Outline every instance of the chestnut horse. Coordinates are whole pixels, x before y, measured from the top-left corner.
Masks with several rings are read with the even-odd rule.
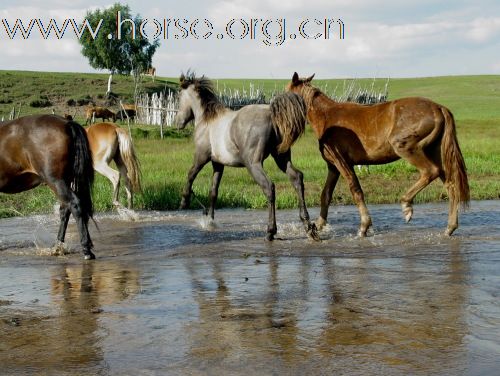
[[[91,154],[87,138],[84,130],[79,124],[54,115],[33,115],[19,118],[11,121],[0,123],[0,192],[9,193],[17,193],[31,189],[45,182],[60,200],[60,225],[57,238],[59,243],[58,248],[62,247],[70,214],[74,215],[80,235],[85,259],[95,259],[92,251],[93,245],[88,232],[88,220],[92,217],[93,211],[91,196],[91,189],[94,177]]]
[[[113,186],[113,204],[117,207],[121,207],[119,200],[120,176],[124,179],[127,196],[127,200],[128,208],[131,209],[133,205],[133,192],[137,192],[141,190],[140,174],[140,166],[131,139],[125,130],[112,123],[99,123],[86,128],[88,138],[92,155],[94,169],[108,179],[109,179]],[[112,169],[109,165],[113,159],[119,171]]]
[[[413,213],[412,203],[415,195],[438,177],[445,183],[449,197],[449,209],[448,224],[445,234],[450,235],[458,228],[458,204],[462,203],[464,209],[468,204],[470,197],[465,164],[457,139],[454,119],[452,113],[445,107],[424,98],[405,98],[369,106],[352,103],[342,103],[336,102],[310,84],[313,76],[302,80],[295,72],[286,90],[302,95],[307,105],[308,119],[319,141],[320,150],[328,166],[328,176],[321,195],[321,211],[317,224],[320,228],[326,223],[328,211],[334,189],[340,174],[347,180],[354,200],[358,207],[361,218],[361,222],[358,234],[364,237],[372,222],[364,200],[364,195],[353,167],[355,165],[385,164],[403,158],[416,167],[420,173],[420,177],[401,199],[403,214],[407,222],[411,220]]]

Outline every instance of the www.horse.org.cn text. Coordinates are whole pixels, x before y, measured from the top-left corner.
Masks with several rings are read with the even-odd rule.
[[[136,37],[138,32],[141,37],[149,39],[175,39],[179,40],[191,38],[198,39],[216,39],[221,40],[225,39],[240,40],[260,40],[266,45],[270,46],[274,45],[278,46],[283,44],[288,39],[294,40],[299,39],[345,39],[344,22],[339,19],[303,19],[294,27],[289,26],[286,19],[262,19],[258,18],[242,19],[232,19],[227,22],[223,31],[217,32],[212,22],[207,19],[174,19],[166,18],[162,20],[154,19],[144,19],[140,25],[135,25],[134,20],[117,18],[117,29],[116,38],[120,39],[122,35],[122,30],[124,23],[130,23],[132,36]],[[292,30],[290,34],[286,31],[288,27]]]
[[[211,21],[207,19],[166,18],[160,19],[155,18],[151,19],[146,18],[137,24],[132,19],[122,18],[121,13],[117,11],[115,32],[107,35],[108,39],[121,39],[130,36],[134,38],[145,38],[151,40],[163,39],[172,41],[189,39],[208,40],[252,40],[259,41],[268,46],[281,46],[288,40],[320,40],[345,39],[345,28],[344,23],[341,19],[325,18],[306,18],[292,22],[282,18],[265,19],[261,18],[232,18],[222,27],[217,29]],[[28,39],[37,37],[61,39],[65,37],[76,37],[80,39],[88,33],[92,39],[96,39],[101,32],[104,20],[102,19],[96,24],[92,24],[86,19],[80,23],[71,18],[58,21],[52,18],[47,21],[37,18],[26,20],[17,19],[13,21],[3,18],[2,22],[5,34],[10,39]]]

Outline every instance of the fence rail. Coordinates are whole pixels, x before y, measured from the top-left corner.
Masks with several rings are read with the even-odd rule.
[[[157,125],[169,127],[173,125],[173,121],[178,110],[178,97],[170,90],[167,94],[163,93],[143,94],[136,101],[137,114],[135,119],[136,123],[148,125]],[[344,81],[343,86],[338,85],[332,90],[326,85],[320,89],[330,97],[340,102],[350,101],[368,105],[387,101],[389,79],[387,80],[383,91],[377,91],[375,88],[375,78],[369,88],[359,86],[357,80],[352,80]],[[224,86],[219,92],[219,98],[226,107],[236,110],[244,106],[251,104],[268,104],[273,97],[282,91],[276,90],[267,98],[263,90],[257,87],[253,84],[250,84],[248,89],[244,88],[240,90],[229,89]]]
[[[136,119],[136,123],[151,125],[159,125],[172,126],[178,107],[178,102],[177,97],[173,92],[169,92],[166,96],[164,93],[153,93],[152,95],[144,94],[137,99],[136,106],[137,110]]]

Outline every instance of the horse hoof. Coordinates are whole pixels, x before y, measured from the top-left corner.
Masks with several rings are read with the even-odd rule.
[[[365,238],[367,236],[366,232],[368,231],[359,230],[358,233],[358,237],[363,238]]]
[[[306,231],[309,238],[315,241],[321,241],[316,224],[315,223],[311,223],[307,225],[309,226],[308,227]]]
[[[52,255],[57,256],[61,256],[67,253],[67,252],[64,246],[64,243],[58,240],[54,247],[52,253]]]
[[[272,233],[267,233],[266,238],[267,241],[273,241],[274,239],[274,234]]]
[[[406,204],[402,204],[402,210],[405,221],[408,223],[411,221],[413,213],[413,207]]]
[[[456,229],[457,228],[452,228],[448,227],[445,231],[445,235],[447,236],[451,236],[454,232]]]
[[[320,217],[316,220],[315,224],[317,231],[321,231],[324,227],[326,224],[326,220],[321,217]]]
[[[89,253],[85,253],[84,256],[84,260],[94,260],[96,258],[94,254],[90,251],[87,252]]]

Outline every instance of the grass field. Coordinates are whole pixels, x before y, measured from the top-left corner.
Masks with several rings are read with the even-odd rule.
[[[500,76],[454,76],[444,77],[405,79],[394,79],[389,82],[389,100],[406,96],[425,96],[449,107],[455,115],[459,140],[467,165],[471,188],[472,199],[499,199],[500,192]],[[106,88],[107,74],[51,73],[0,71],[0,116],[7,117],[13,107],[21,105],[21,115],[52,112],[76,114],[76,119],[82,121],[83,107],[70,107],[66,105],[68,99],[77,100],[88,96],[100,103]],[[136,196],[136,206],[140,209],[176,209],[180,201],[180,193],[192,160],[194,148],[188,132],[171,131],[166,139],[160,140],[158,128],[133,125],[134,140],[143,170],[143,193]],[[394,163],[380,166],[371,166],[369,172],[363,170],[359,174],[368,204],[399,202],[400,197],[417,178],[416,170],[403,160]],[[326,174],[326,168],[317,148],[317,143],[309,127],[304,135],[292,149],[294,164],[305,173],[306,197],[308,205],[319,205],[319,197]],[[220,190],[219,207],[261,208],[266,206],[265,199],[259,188],[244,169],[226,168]],[[47,187],[40,187],[34,190],[16,195],[0,194],[0,217],[4,217],[52,211],[56,200]],[[269,159],[265,162],[265,167],[276,186],[278,208],[295,207],[297,202],[295,194],[286,176],[276,168],[273,161]],[[282,89],[288,80],[242,80],[216,80],[220,88],[243,89],[251,82],[269,92]],[[94,192],[94,201],[97,211],[111,210],[111,184],[101,176],[97,176]],[[202,202],[207,203],[211,177],[211,169],[208,165],[195,181],[194,190]],[[116,76],[113,91],[128,103],[133,92],[132,78]],[[417,196],[416,202],[437,201],[443,199],[441,182],[435,182]],[[344,182],[341,178],[334,195],[334,204],[348,204],[353,202]],[[145,91],[161,90],[174,85],[176,79],[157,79],[154,83],[148,78],[144,78]],[[324,88],[341,90],[346,80],[317,80],[315,85]],[[54,106],[45,108],[32,108],[28,104],[41,98],[48,98]],[[358,80],[359,85],[371,85],[372,79]],[[375,82],[381,89],[385,85],[386,79],[380,79]]]

